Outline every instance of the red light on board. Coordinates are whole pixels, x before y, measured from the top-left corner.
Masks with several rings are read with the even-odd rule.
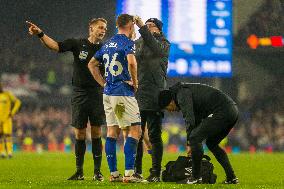
[[[284,45],[284,38],[282,36],[278,36],[264,37],[260,38],[253,34],[247,38],[247,44],[248,44],[250,48],[255,49],[260,46],[266,46],[279,47],[283,47]]]
[[[283,45],[283,43],[282,36],[272,36],[271,39],[271,45],[274,47],[282,47]]]

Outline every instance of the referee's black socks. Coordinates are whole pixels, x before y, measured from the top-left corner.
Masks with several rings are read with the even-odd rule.
[[[95,173],[99,171],[100,171],[102,159],[102,142],[101,137],[97,138],[92,138],[92,150],[94,165],[94,173]]]
[[[86,144],[85,140],[80,140],[76,139],[75,142],[75,148],[76,164],[77,172],[83,173],[83,169],[84,157],[86,149]]]

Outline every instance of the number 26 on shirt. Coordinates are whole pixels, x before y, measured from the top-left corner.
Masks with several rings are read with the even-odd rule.
[[[122,64],[118,61],[116,59],[118,55],[118,53],[116,53],[111,57],[111,61],[109,56],[108,54],[104,54],[102,58],[106,60],[105,67],[105,77],[107,77],[109,73],[113,76],[117,76],[121,74],[123,70],[123,68]]]

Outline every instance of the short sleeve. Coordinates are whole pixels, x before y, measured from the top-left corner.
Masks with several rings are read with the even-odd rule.
[[[68,51],[73,51],[75,48],[76,44],[76,40],[74,39],[68,39],[61,42],[58,42],[59,50],[60,53]]]
[[[100,62],[104,61],[103,60],[103,51],[101,47],[96,53],[95,52],[94,58]]]
[[[132,41],[131,41],[128,43],[127,44],[125,48],[125,55],[131,54],[135,54],[135,43]]]

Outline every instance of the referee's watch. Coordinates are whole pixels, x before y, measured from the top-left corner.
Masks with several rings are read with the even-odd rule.
[[[42,31],[38,34],[36,35],[40,38],[42,38],[44,36],[44,32]]]

